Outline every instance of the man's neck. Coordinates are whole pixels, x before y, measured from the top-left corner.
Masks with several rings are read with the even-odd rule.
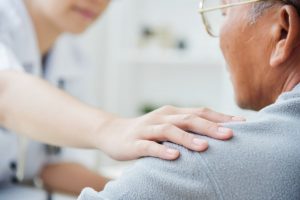
[[[290,73],[290,74],[287,79],[283,86],[282,93],[285,92],[291,91],[294,87],[300,83],[300,72],[294,72]]]
[[[293,55],[289,61],[282,69],[283,69],[282,73],[281,73],[283,78],[284,76],[284,81],[282,85],[282,89],[281,93],[288,92],[294,89],[295,86],[300,83],[300,61],[299,57],[300,53],[300,48],[298,48],[293,54]]]
[[[279,66],[275,69],[271,70],[273,71],[271,77],[273,77],[265,80],[269,83],[265,83],[270,85],[266,88],[265,89],[265,95],[262,95],[266,97],[267,98],[260,98],[260,103],[261,101],[259,108],[260,109],[275,102],[282,93],[288,92],[294,89],[295,86],[300,83],[300,65],[297,63],[300,63],[296,57],[294,59],[290,59],[289,62],[288,62],[281,66]]]
[[[54,44],[56,40],[62,32],[47,19],[35,6],[32,1],[25,1],[26,6],[28,10],[28,12],[32,20],[35,30],[37,38],[39,49],[41,56],[45,55],[51,48]]]

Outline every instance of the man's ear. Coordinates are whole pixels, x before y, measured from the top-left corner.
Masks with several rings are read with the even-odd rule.
[[[279,11],[279,15],[277,19],[277,23],[273,28],[272,33],[275,44],[274,48],[271,55],[270,61],[270,65],[273,67],[279,66],[280,65],[289,59],[293,51],[300,43],[300,19],[297,11],[293,6],[289,5],[284,5],[286,6],[281,7]]]

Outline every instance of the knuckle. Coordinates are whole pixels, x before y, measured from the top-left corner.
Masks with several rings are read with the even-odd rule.
[[[158,132],[157,130],[157,126],[151,126],[150,125],[149,130],[151,134],[152,135],[153,135]]]
[[[180,136],[180,140],[182,145],[187,144],[189,143],[188,139],[189,141],[189,134],[187,133],[182,133]]]
[[[156,111],[151,112],[153,113],[148,113],[148,114],[141,117],[140,125],[141,124],[147,125],[154,124],[161,122],[163,119],[163,117],[160,112]]]
[[[202,108],[200,108],[199,111],[200,114],[206,114],[212,111],[208,108],[204,107]]]
[[[149,154],[150,150],[151,150],[151,146],[150,143],[138,142],[136,145],[137,151],[142,153],[145,154]]]
[[[147,143],[149,144],[145,145],[145,149],[144,151],[146,155],[155,156],[159,155],[160,149],[155,145],[151,143]]]
[[[201,108],[197,111],[198,115],[202,118],[205,118],[211,111],[211,110],[205,107]]]
[[[212,125],[208,125],[207,128],[208,133],[211,133],[216,131],[216,126],[211,124]]]
[[[136,141],[135,143],[135,147],[137,151],[142,152],[140,151],[144,149],[144,146],[142,142],[140,141]]]
[[[144,151],[147,155],[148,154],[152,153],[152,146],[149,142],[148,144],[144,144]]]
[[[181,123],[180,123],[182,128],[185,129],[191,129],[193,126],[193,120],[194,120],[199,116],[192,114],[186,114],[184,115],[183,115],[181,119]]]
[[[145,124],[151,122],[155,117],[156,116],[152,113],[150,113],[141,117],[139,122],[141,123],[139,124]]]
[[[197,116],[193,114],[186,114],[182,116],[182,120],[186,122],[191,121],[189,120],[193,120],[197,118]]]
[[[180,145],[188,147],[191,143],[192,137],[192,135],[186,132],[182,132],[177,136],[178,138],[178,142],[176,142]]]
[[[160,130],[161,132],[165,132],[168,131],[173,128],[173,124],[163,124],[162,126],[161,124]]]

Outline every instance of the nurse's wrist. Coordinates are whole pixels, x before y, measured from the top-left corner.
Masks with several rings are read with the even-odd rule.
[[[95,120],[96,127],[92,130],[92,139],[91,137],[92,148],[98,149],[108,154],[110,153],[108,152],[107,151],[107,146],[109,146],[113,144],[108,144],[109,142],[109,136],[113,125],[116,120],[120,118],[110,113],[104,113],[100,111],[97,116]]]

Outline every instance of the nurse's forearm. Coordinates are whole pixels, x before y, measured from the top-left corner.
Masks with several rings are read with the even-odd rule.
[[[75,163],[58,163],[56,164],[48,164],[42,168],[40,176],[43,181],[43,185],[47,190],[56,192],[65,193],[78,196],[82,190],[82,189],[86,187],[90,187],[97,191],[101,191],[109,180],[108,178],[104,177],[99,174],[92,171],[82,165]]]
[[[113,118],[113,116],[86,105],[40,79],[27,74],[7,71],[8,72],[0,72],[0,121],[1,125],[8,129],[36,140],[56,145],[77,147],[82,148],[100,148],[97,141],[101,140],[99,134],[98,130]]]

